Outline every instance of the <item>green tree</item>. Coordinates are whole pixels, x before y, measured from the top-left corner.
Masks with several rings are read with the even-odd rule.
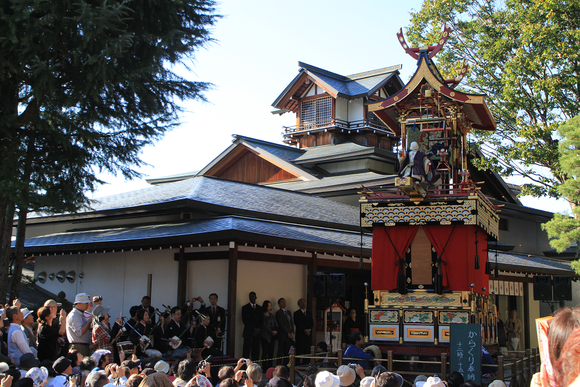
[[[193,58],[196,51],[211,42],[210,29],[217,19],[214,0],[108,0],[1,0],[0,6],[0,134],[0,294],[6,294],[8,285],[8,266],[10,250],[6,242],[12,230],[12,221],[15,208],[19,219],[16,246],[16,261],[11,298],[18,296],[24,245],[26,217],[29,211],[44,211],[48,212],[75,211],[88,203],[85,192],[93,190],[99,181],[95,173],[104,171],[123,174],[127,179],[139,176],[135,169],[142,164],[139,155],[142,148],[158,139],[178,121],[181,100],[202,99],[210,84],[183,78],[175,72],[175,66]]]
[[[572,211],[573,217],[562,214],[555,214],[553,219],[542,225],[547,232],[550,239],[550,245],[559,252],[563,252],[574,242],[580,241],[580,208],[578,205],[580,202],[580,116],[576,116],[564,124],[559,127],[558,132],[562,138],[559,145],[560,157],[560,163],[562,167],[567,173],[570,178],[558,187],[558,190],[563,197],[567,198],[572,205]],[[580,261],[576,260],[571,264],[575,271],[580,274]]]
[[[478,161],[478,168],[490,168],[504,176],[519,175],[525,177],[527,182],[523,187],[521,195],[560,197],[558,186],[570,178],[567,170],[561,166],[558,157],[558,138],[556,132],[559,125],[578,114],[580,107],[580,1],[534,0],[425,0],[420,10],[411,13],[413,19],[406,32],[415,46],[422,46],[436,42],[445,23],[452,28],[449,41],[435,59],[443,75],[449,77],[455,76],[465,60],[470,64],[470,71],[460,87],[463,91],[486,94],[489,107],[498,125],[496,133],[474,131],[475,138],[485,157]]]

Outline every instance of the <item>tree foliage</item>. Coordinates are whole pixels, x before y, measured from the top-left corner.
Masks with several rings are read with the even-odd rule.
[[[31,211],[63,212],[77,210],[88,202],[84,192],[93,190],[99,181],[95,173],[105,171],[131,178],[139,176],[135,169],[143,164],[139,157],[142,148],[158,139],[179,120],[180,100],[201,99],[211,84],[182,78],[174,70],[174,65],[193,59],[196,51],[211,41],[210,29],[217,19],[213,0],[1,0],[0,5],[0,146],[0,209],[0,215],[10,213],[14,205],[21,217]],[[0,251],[0,294],[6,291],[6,247]],[[18,232],[17,251],[24,242],[24,233]],[[11,227],[0,227],[6,233],[11,232]]]
[[[559,163],[557,129],[560,124],[577,115],[580,110],[580,1],[538,0],[425,0],[420,10],[413,12],[411,24],[407,29],[407,34],[415,45],[420,46],[436,43],[445,23],[452,28],[449,41],[435,59],[442,74],[449,77],[456,76],[464,61],[469,63],[470,71],[460,88],[468,92],[486,94],[489,107],[498,125],[496,133],[474,132],[478,145],[486,157],[479,161],[478,167],[494,169],[504,176],[521,175],[531,183],[523,185],[522,195],[561,197],[558,186],[569,179],[568,171]]]
[[[576,116],[564,124],[559,127],[558,132],[562,138],[559,146],[561,166],[567,173],[570,178],[558,187],[558,190],[563,197],[567,198],[572,205],[573,217],[561,214],[555,214],[553,219],[542,225],[547,232],[550,239],[550,245],[560,253],[567,249],[572,243],[580,241],[580,206],[577,205],[580,203],[580,116]],[[576,261],[571,264],[576,272],[580,274],[580,261]]]

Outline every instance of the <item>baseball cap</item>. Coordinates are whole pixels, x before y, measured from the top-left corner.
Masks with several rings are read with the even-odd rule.
[[[101,296],[95,295],[97,296],[93,296],[92,301],[95,302],[101,301],[103,300],[102,296]]]
[[[55,307],[53,306],[61,307],[62,305],[61,303],[57,303],[54,299],[48,299],[44,304],[45,307]]]

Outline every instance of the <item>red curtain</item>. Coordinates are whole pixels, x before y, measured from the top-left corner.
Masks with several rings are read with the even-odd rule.
[[[447,290],[464,291],[474,290],[476,292],[482,294],[489,294],[489,277],[485,274],[485,270],[487,259],[487,239],[485,231],[476,226],[425,226],[424,229],[431,243],[440,257],[448,264],[442,264],[443,288]],[[475,269],[475,260],[476,252],[479,257],[479,269]],[[478,241],[476,250],[475,240]],[[470,288],[473,282],[474,288]]]
[[[397,288],[397,275],[402,272],[400,266],[395,266],[400,257],[404,259],[406,251],[417,233],[418,227],[414,226],[373,227],[372,270],[372,277],[371,286],[372,290],[392,290]]]

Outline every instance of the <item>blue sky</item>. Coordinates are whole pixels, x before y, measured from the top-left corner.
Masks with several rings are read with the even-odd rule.
[[[231,143],[231,134],[238,134],[281,143],[282,125],[294,125],[295,117],[289,114],[281,116],[271,114],[271,104],[296,75],[300,61],[344,75],[372,70],[402,63],[401,77],[405,82],[415,70],[415,61],[404,53],[396,38],[396,32],[409,24],[411,10],[420,8],[422,0],[408,0],[404,2],[384,0],[332,1],[226,0],[218,5],[218,13],[225,15],[215,26],[213,36],[217,41],[197,53],[194,63],[189,64],[188,78],[214,83],[215,89],[205,95],[210,103],[186,102],[183,107],[188,111],[181,116],[181,125],[171,131],[162,140],[143,150],[142,159],[149,165],[140,169],[145,178],[159,177],[199,170],[205,166]],[[126,182],[121,178],[103,174],[100,178],[110,183],[100,187],[93,197],[99,197],[146,187],[145,179]],[[553,202],[538,201],[529,205],[547,210],[560,211],[566,207]]]

